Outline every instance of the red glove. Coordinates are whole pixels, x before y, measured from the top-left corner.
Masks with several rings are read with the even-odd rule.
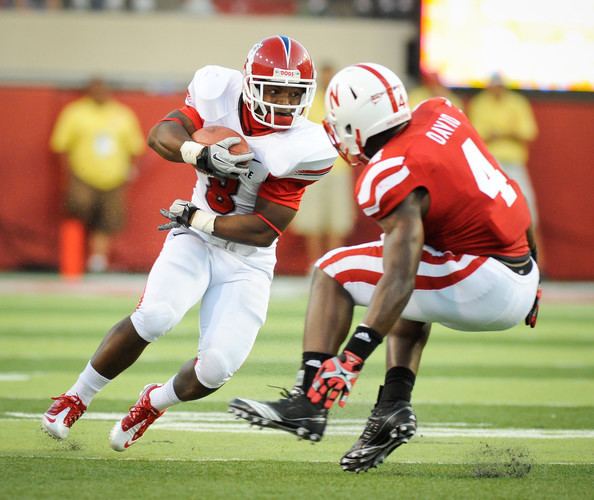
[[[542,289],[538,287],[535,300],[533,305],[531,309],[525,319],[525,324],[533,329],[536,325],[539,311],[539,302],[542,295]]]
[[[363,366],[363,359],[349,351],[344,350],[342,354],[327,360],[321,365],[307,394],[311,402],[316,404],[324,400],[324,407],[329,410],[340,395],[339,406],[344,407],[351,391],[358,377]]]

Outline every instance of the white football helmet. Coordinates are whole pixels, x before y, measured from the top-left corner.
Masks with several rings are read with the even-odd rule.
[[[363,152],[368,138],[389,129],[407,122],[411,119],[411,113],[405,88],[398,76],[386,67],[373,63],[361,63],[344,68],[335,75],[329,83],[325,96],[326,117],[324,126],[333,144],[343,158],[352,165],[356,166],[369,161]]]
[[[306,116],[313,101],[316,88],[316,72],[312,59],[303,45],[294,39],[284,36],[271,36],[255,44],[250,51],[244,66],[243,95],[244,102],[257,122],[276,129],[287,129],[293,126],[300,116]],[[282,105],[264,100],[264,90],[266,86],[281,86],[305,89],[298,105]]]

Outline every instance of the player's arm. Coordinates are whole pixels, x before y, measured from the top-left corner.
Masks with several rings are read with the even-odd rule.
[[[429,195],[425,189],[417,189],[411,193],[388,215],[379,221],[384,231],[383,260],[384,273],[377,285],[363,321],[355,330],[341,354],[324,362],[318,371],[307,396],[315,404],[323,401],[326,408],[330,408],[338,398],[340,406],[344,406],[351,391],[367,358],[381,342],[399,318],[414,288],[415,279],[421,256],[424,239],[423,218],[429,207]]]
[[[153,126],[148,135],[148,145],[158,154],[165,159],[174,162],[184,162],[180,149],[183,144],[188,141],[192,141],[191,134],[197,129],[191,119],[179,110],[174,110],[167,115],[164,119]]]
[[[260,197],[256,201],[255,210],[253,214],[223,216],[218,216],[215,221],[213,235],[227,240],[254,246],[265,247],[270,246],[279,235],[285,230],[296,214],[296,210]]]
[[[180,110],[175,110],[170,113],[150,130],[147,144],[161,156],[170,161],[188,163],[205,174],[220,178],[236,178],[247,170],[245,166],[253,157],[253,153],[233,154],[228,150],[231,146],[240,142],[240,137],[230,137],[223,139],[212,145],[201,144],[193,140],[191,134],[204,124],[195,109],[186,106],[185,110],[192,114],[194,120]]]
[[[383,264],[384,272],[376,287],[369,306],[363,320],[363,324],[372,329],[382,337],[386,335],[399,318],[412,293],[424,243],[423,214],[427,210],[429,197],[427,192],[423,189],[414,190],[392,213],[379,221],[385,235],[383,250]]]
[[[180,226],[191,227],[229,241],[260,247],[270,246],[274,241],[286,228],[296,214],[296,210],[291,208],[268,200],[259,196],[256,201],[254,213],[220,216],[202,211],[190,202],[183,200],[175,200],[168,211],[161,208],[161,214],[172,221],[159,227],[160,230],[166,230]]]

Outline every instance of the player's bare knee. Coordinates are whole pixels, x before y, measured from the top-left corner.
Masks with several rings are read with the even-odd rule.
[[[228,357],[222,352],[216,349],[206,349],[201,351],[199,359],[195,366],[196,375],[199,382],[206,387],[212,389],[219,388],[231,378],[235,371],[229,362]]]
[[[331,286],[335,286],[335,283],[339,283],[334,276],[330,274],[325,270],[319,267],[314,266],[312,277],[312,288],[326,287]]]
[[[154,342],[163,335],[174,327],[181,319],[174,309],[167,303],[162,302],[149,305],[144,304],[136,311],[131,315],[131,319],[134,326],[140,337],[149,342]]]
[[[318,267],[314,267],[314,272],[312,276],[311,294],[313,297],[316,293],[318,297],[339,296],[349,301],[354,301],[351,291],[345,287],[345,283],[326,271],[326,270]]]

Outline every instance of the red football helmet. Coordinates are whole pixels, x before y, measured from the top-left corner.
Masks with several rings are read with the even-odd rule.
[[[297,41],[285,36],[274,36],[265,39],[255,44],[250,51],[244,66],[243,99],[255,120],[260,123],[276,129],[287,129],[293,126],[299,116],[306,116],[313,101],[316,87],[316,74],[313,62],[307,50]],[[264,90],[266,85],[271,86],[281,86],[305,89],[299,105],[279,104],[264,100]]]

